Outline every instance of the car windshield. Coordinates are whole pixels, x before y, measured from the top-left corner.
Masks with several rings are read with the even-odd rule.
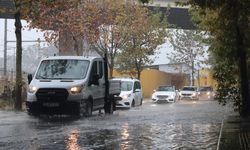
[[[132,90],[133,82],[129,81],[121,81],[121,91],[131,91]]]
[[[196,88],[194,87],[183,87],[182,91],[196,91]]]
[[[37,79],[73,79],[81,79],[85,78],[89,64],[89,61],[85,60],[71,60],[63,59],[59,59],[57,60],[46,60],[42,61],[35,77]]]
[[[161,86],[155,91],[174,91],[174,87],[170,86]]]
[[[210,87],[202,87],[201,86],[200,91],[212,91],[212,88]]]

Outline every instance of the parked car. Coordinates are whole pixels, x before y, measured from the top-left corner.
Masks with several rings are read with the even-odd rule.
[[[214,92],[212,87],[210,86],[203,86],[205,87],[200,87],[199,93],[202,98],[211,99],[215,96],[215,92]]]
[[[121,84],[121,92],[119,96],[115,98],[117,99],[116,103],[116,107],[119,108],[130,108],[136,106],[142,105],[143,99],[143,92],[142,90],[140,81],[138,79],[130,78],[116,78],[112,80],[120,80]]]
[[[180,101],[182,99],[188,99],[197,100],[199,99],[199,95],[198,92],[197,87],[193,86],[184,86],[179,92],[179,97]]]
[[[177,98],[177,93],[175,87],[176,86],[159,86],[155,91],[154,89],[154,93],[152,95],[152,101],[155,102],[175,102]]]

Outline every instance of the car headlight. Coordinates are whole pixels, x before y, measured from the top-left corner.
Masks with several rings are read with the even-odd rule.
[[[130,94],[126,94],[121,97],[124,99],[126,99],[130,97],[132,95]]]
[[[193,93],[192,96],[196,96],[196,93]]]
[[[207,95],[210,95],[212,93],[208,92],[207,91]]]
[[[28,91],[30,93],[35,93],[36,92],[38,88],[34,86],[30,85]]]
[[[170,99],[174,99],[174,95],[170,95]]]
[[[82,87],[80,86],[73,86],[75,87],[71,87],[70,92],[73,94],[81,93],[82,89]]]

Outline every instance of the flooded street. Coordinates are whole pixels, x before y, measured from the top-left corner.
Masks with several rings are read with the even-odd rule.
[[[84,150],[91,149],[95,150],[110,149],[136,149],[140,150],[149,149],[159,149],[170,150],[177,149],[194,150],[209,149],[216,150],[222,119],[233,113],[231,106],[221,106],[215,101],[205,101],[207,100],[193,101],[183,100],[175,103],[165,104],[155,104],[150,101],[145,103],[141,106],[132,108],[129,110],[118,110],[112,115],[99,115],[96,111],[92,117],[78,119],[65,116],[63,117],[50,117],[42,116],[38,118],[29,116],[24,112],[18,112],[0,111],[0,149],[8,150],[52,150],[56,149],[63,150]]]

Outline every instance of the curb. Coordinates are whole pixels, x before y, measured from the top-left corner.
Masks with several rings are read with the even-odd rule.
[[[219,150],[221,138],[222,134],[222,130],[224,125],[224,120],[223,118],[221,125],[219,136],[217,144],[217,146],[216,150]]]

